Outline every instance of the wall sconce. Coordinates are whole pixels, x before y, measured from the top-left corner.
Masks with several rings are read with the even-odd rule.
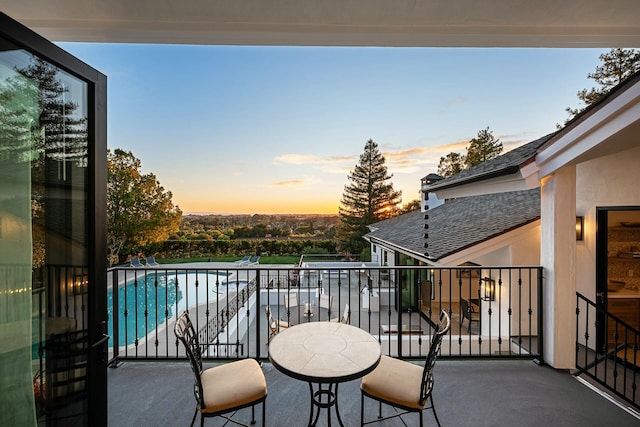
[[[495,280],[492,279],[488,277],[484,277],[486,278],[482,278],[483,284],[484,293],[483,300],[486,301],[495,301]]]
[[[72,295],[82,295],[88,293],[88,280],[87,275],[74,275],[71,283],[72,291]]]
[[[577,216],[576,219],[576,240],[578,241],[582,241],[584,236],[583,231],[584,233],[584,220],[583,216]]]

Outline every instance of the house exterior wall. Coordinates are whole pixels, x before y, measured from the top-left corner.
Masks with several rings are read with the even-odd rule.
[[[584,215],[584,240],[577,243],[577,257],[576,290],[591,300],[595,300],[596,266],[596,207],[619,206],[640,206],[640,191],[636,185],[640,180],[640,170],[638,161],[640,157],[640,147],[638,147],[583,163],[577,165],[576,190],[576,215]]]
[[[432,209],[443,204],[444,200],[438,198],[435,193],[423,191],[421,191],[421,212],[426,212],[430,209]]]
[[[496,300],[490,303],[486,302],[481,310],[482,322],[482,334],[488,334],[490,329],[493,335],[499,330],[512,335],[537,335],[537,323],[530,324],[528,311],[529,305],[535,310],[538,306],[537,290],[536,285],[537,277],[520,277],[518,270],[512,270],[511,276],[503,270],[483,268],[481,276],[490,278],[495,281],[496,285],[503,284],[496,292]],[[477,256],[466,260],[484,266],[535,266],[540,264],[540,224],[538,220],[536,223],[527,225],[511,232],[506,235],[476,246]],[[531,301],[522,301],[515,297],[518,293],[515,288],[520,281],[526,288],[531,280],[532,292]],[[489,316],[488,311],[490,307],[493,315]],[[507,314],[510,309],[513,315]],[[509,330],[515,327],[519,330]]]

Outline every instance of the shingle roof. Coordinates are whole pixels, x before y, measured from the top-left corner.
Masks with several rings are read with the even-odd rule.
[[[418,210],[393,218],[370,225],[372,231],[365,236],[384,241],[390,244],[417,254],[428,254],[428,258],[435,261],[524,225],[540,218],[540,189],[491,194],[454,199],[427,211],[429,219],[424,219],[425,214]],[[429,225],[428,229],[423,228],[425,223]],[[428,238],[423,238],[426,231]],[[428,242],[428,248],[423,246]]]
[[[518,172],[519,168],[533,159],[537,153],[537,149],[549,140],[555,133],[552,133],[534,141],[528,143],[499,156],[462,171],[452,177],[444,179],[428,187],[430,189],[438,189],[457,186],[472,181],[482,178],[511,174]]]
[[[372,232],[365,235],[371,237],[380,239],[418,254],[424,254],[424,226],[425,222],[423,213],[418,209],[402,215],[369,225]]]

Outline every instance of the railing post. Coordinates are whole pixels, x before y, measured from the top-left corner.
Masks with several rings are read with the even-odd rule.
[[[394,287],[396,299],[397,313],[397,345],[397,349],[398,357],[402,359],[404,355],[403,354],[402,341],[403,343],[402,334],[402,316],[403,310],[402,301],[401,280],[397,280],[400,275],[400,271],[394,268],[394,272],[393,277],[397,278],[394,282]],[[391,274],[389,280],[389,287],[391,282]]]
[[[544,360],[544,312],[543,295],[544,297],[543,286],[544,280],[543,275],[544,267],[538,267],[538,292],[537,296],[538,300],[538,320],[537,318],[538,326],[538,359],[534,361],[538,364],[542,366],[546,364]]]
[[[115,368],[121,365],[119,358],[119,315],[118,311],[119,303],[119,294],[118,269],[112,269],[111,271],[112,301],[111,313],[112,331],[112,338],[113,357],[108,363],[109,367]]]
[[[256,314],[255,312],[256,326],[255,332],[256,334],[256,359],[259,360],[261,356],[261,304],[261,278],[260,269],[256,269],[256,277],[255,306]],[[248,317],[247,322],[248,329],[250,324]],[[278,278],[280,275],[278,272]],[[269,292],[269,290],[266,291]]]

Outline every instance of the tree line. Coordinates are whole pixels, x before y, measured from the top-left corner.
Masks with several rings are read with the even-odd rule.
[[[335,235],[335,225],[338,221],[338,215],[296,215],[292,214],[280,215],[266,215],[262,214],[248,215],[183,215],[179,231],[171,235],[168,239],[175,240],[223,240],[279,238],[292,238],[296,239],[313,238],[325,238],[332,239]]]

